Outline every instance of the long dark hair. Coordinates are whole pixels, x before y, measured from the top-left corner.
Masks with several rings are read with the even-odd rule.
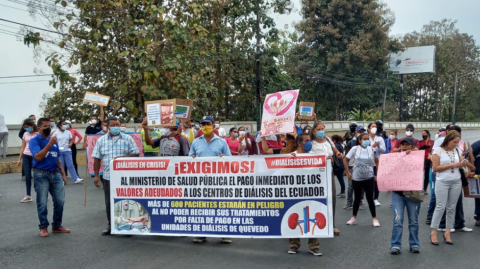
[[[57,125],[58,129],[62,129],[62,124],[66,121],[62,119],[58,121],[57,120]]]
[[[331,135],[331,140],[335,143],[341,143],[339,144],[343,143],[344,140],[341,136],[337,135],[333,135],[332,137]]]
[[[431,134],[430,134],[429,130],[423,130],[423,132],[427,133],[428,137],[431,138]]]
[[[364,133],[359,134],[356,140],[356,145],[361,145],[361,144],[360,140],[361,141],[363,136],[368,136],[368,133],[366,132]]]
[[[36,132],[37,132],[37,127],[34,121],[28,118],[24,120],[22,126],[22,127],[26,125],[27,126],[28,126],[32,127],[33,131]]]
[[[316,134],[314,134],[315,130],[319,125],[323,125],[323,123],[319,122],[318,122],[314,124],[312,128],[310,133],[310,137],[312,141],[316,139]]]

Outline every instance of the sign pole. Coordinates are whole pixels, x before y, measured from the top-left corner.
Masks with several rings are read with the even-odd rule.
[[[456,109],[457,95],[457,91],[458,77],[458,73],[457,71],[455,78],[454,96],[453,112],[452,119],[452,124],[456,125]]]
[[[400,77],[400,97],[399,114],[399,122],[402,122],[403,106],[403,93],[404,87],[403,82],[404,82],[403,78],[403,74],[401,74]]]

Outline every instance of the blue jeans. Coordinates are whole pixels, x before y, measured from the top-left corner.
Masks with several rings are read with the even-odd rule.
[[[480,198],[475,198],[475,204],[474,219],[478,221],[480,221]]]
[[[22,157],[22,170],[24,173],[26,180],[26,195],[31,196],[32,175],[33,157],[29,155],[23,154]]]
[[[75,170],[75,168],[73,164],[72,153],[71,151],[65,151],[60,153],[60,160],[63,166],[65,166],[66,165],[69,172],[73,180],[75,181],[79,178]]]
[[[158,152],[144,152],[144,157],[156,157],[158,156]]]
[[[341,188],[340,194],[341,193],[345,193],[345,189],[344,174],[345,169],[335,169],[334,171],[333,169],[334,176],[336,176],[338,181],[339,181]]]
[[[410,248],[419,247],[418,231],[419,229],[418,220],[418,216],[421,204],[420,202],[415,202],[392,191],[392,199],[393,221],[393,226],[391,242],[391,249],[395,248],[401,250],[401,244],[403,228],[404,212],[405,208],[407,209],[409,236],[409,242]]]
[[[61,177],[60,173],[53,174],[40,171],[34,171],[34,186],[36,193],[37,209],[38,217],[40,222],[39,227],[40,229],[49,227],[48,217],[47,219],[48,214],[47,203],[48,193],[50,193],[52,197],[54,205],[54,210],[52,228],[60,228],[62,224],[63,209],[65,200],[65,194],[64,183]]]
[[[434,211],[436,206],[435,187],[436,177],[435,173],[432,173],[431,182],[431,197],[428,209],[427,215],[427,219],[432,219]]]

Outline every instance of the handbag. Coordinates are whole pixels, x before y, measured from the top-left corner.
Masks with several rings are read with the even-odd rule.
[[[459,168],[459,170],[461,177],[462,187],[464,187],[468,186],[468,180],[467,180],[465,172],[463,168]],[[457,155],[458,153],[460,158],[460,155],[458,149],[456,149],[457,153]]]
[[[423,191],[403,191],[404,196],[409,199],[413,201],[414,202],[422,202],[424,201],[425,195]]]

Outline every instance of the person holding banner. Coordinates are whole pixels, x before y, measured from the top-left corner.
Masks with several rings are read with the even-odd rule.
[[[201,157],[208,157],[217,156],[221,157],[226,156],[232,156],[230,150],[226,141],[214,133],[214,119],[210,116],[205,116],[201,121],[201,130],[204,134],[202,136],[194,140],[191,146],[189,154],[192,158]],[[202,243],[206,241],[206,237],[195,237],[193,240],[194,243]],[[230,243],[233,241],[228,238],[222,238],[222,243]]]
[[[360,206],[362,193],[365,192],[365,196],[372,216],[372,223],[374,227],[381,227],[376,215],[374,200],[374,190],[376,178],[374,173],[375,161],[375,153],[373,149],[370,145],[370,138],[367,133],[362,133],[357,138],[357,145],[351,149],[344,159],[344,164],[348,178],[352,181],[354,192],[353,214],[350,220],[345,224],[349,225],[353,225],[357,224],[357,214]],[[349,161],[353,159],[354,160],[353,169],[353,175],[348,168]]]
[[[159,148],[160,156],[188,156],[189,150],[189,143],[187,139],[183,135],[179,133],[179,126],[170,126],[169,130],[165,132],[165,134],[160,137],[153,139],[150,136],[150,130],[148,127],[147,118],[145,118],[142,123],[142,127],[144,132],[145,138],[145,144],[153,148]]]
[[[94,170],[95,176],[94,183],[97,188],[101,187],[100,182],[102,182],[105,196],[105,202],[108,224],[107,230],[102,231],[102,235],[110,235],[111,233],[110,195],[110,161],[117,158],[124,157],[138,157],[140,153],[133,138],[131,136],[121,133],[119,120],[115,117],[109,117],[105,123],[108,128],[108,134],[99,138],[92,153],[92,157],[94,158]],[[100,162],[102,162],[104,167],[103,176],[99,176],[100,166]]]
[[[241,155],[256,155],[257,148],[255,145],[255,140],[253,136],[246,131],[248,131],[248,127],[244,126],[242,126],[238,128],[239,134],[241,136],[243,135],[245,138],[243,144],[242,142],[243,150],[243,151]]]
[[[418,234],[419,227],[418,222],[418,218],[421,202],[416,202],[404,196],[403,191],[393,191],[392,194],[393,226],[392,232],[390,253],[394,255],[400,254],[403,229],[404,212],[405,208],[407,209],[409,236],[410,252],[415,253],[420,253]],[[411,153],[411,151],[416,150],[413,139],[409,138],[404,138],[401,143],[401,151],[406,153],[407,155]]]

